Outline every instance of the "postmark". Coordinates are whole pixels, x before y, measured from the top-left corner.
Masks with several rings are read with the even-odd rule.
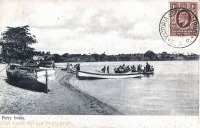
[[[189,46],[196,41],[197,38],[199,34],[199,24],[197,16],[197,3],[195,2],[171,2],[170,5],[170,10],[165,13],[162,17],[160,21],[159,27],[159,31],[162,38],[167,44],[173,47],[178,48],[184,48]]]

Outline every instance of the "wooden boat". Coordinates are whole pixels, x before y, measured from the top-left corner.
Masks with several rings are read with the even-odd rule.
[[[39,67],[44,68],[49,68],[53,67],[54,63],[54,61],[50,60],[52,61],[40,61],[40,63],[38,65]]]
[[[153,75],[154,73],[154,71],[149,71],[151,72],[139,72],[140,74],[147,75]]]
[[[33,68],[20,65],[18,64],[12,63],[7,66],[6,70],[8,81],[9,81],[13,83],[22,85],[22,84],[26,86],[35,86],[40,85],[45,87],[43,87],[44,89],[47,84],[47,81],[51,81],[51,80],[55,79],[55,70],[54,70],[50,68],[47,70],[37,68]]]
[[[137,73],[139,72],[133,73],[111,73],[113,74],[109,73],[111,74],[103,73],[95,73],[80,71],[78,71],[77,74],[78,79],[118,79],[133,78],[141,78],[142,76],[142,74]]]

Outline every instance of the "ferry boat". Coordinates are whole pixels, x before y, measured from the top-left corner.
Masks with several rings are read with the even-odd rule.
[[[137,72],[129,73],[94,73],[82,71],[78,71],[77,74],[77,78],[80,79],[118,79],[133,78],[141,78],[142,76],[143,75]]]
[[[53,68],[46,69],[42,69],[34,67],[35,68],[31,67],[25,66],[19,64],[13,63],[9,63],[6,69],[7,78],[9,82],[20,85],[20,86],[30,86],[31,89],[32,88],[43,89],[47,89],[47,82],[52,80],[55,79],[55,70],[53,70]]]

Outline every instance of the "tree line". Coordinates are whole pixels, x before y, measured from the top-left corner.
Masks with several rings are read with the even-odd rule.
[[[150,50],[144,53],[130,54],[106,55],[105,53],[101,54],[70,54],[66,53],[62,55],[57,54],[53,54],[55,57],[55,61],[58,62],[94,62],[111,61],[168,61],[185,60],[198,60],[200,55],[194,54],[185,55],[180,53],[172,54],[165,52],[159,53],[157,54]]]
[[[38,43],[35,36],[30,33],[29,27],[27,24],[26,26],[16,27],[7,27],[7,29],[5,32],[1,33],[2,37],[0,40],[0,44],[2,47],[1,52],[1,56],[5,62],[17,62],[24,61],[28,59],[32,59],[34,55],[35,56],[42,56],[49,55],[53,58],[55,62],[91,62],[112,61],[163,61],[184,60],[197,60],[199,59],[199,55],[195,54],[190,54],[186,55],[178,53],[174,54],[170,54],[166,52],[158,53],[154,53],[154,52],[150,50],[144,53],[130,54],[107,55],[105,53],[101,54],[95,54],[97,53],[91,54],[72,54],[66,53],[62,55],[56,54],[51,54],[49,50],[49,52],[39,51],[35,51],[35,49],[30,47],[30,45],[37,43]]]

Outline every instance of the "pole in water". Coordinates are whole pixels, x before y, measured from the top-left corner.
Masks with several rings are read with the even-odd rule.
[[[45,74],[46,78],[46,93],[48,93],[48,78],[47,69],[46,71],[46,76]]]

